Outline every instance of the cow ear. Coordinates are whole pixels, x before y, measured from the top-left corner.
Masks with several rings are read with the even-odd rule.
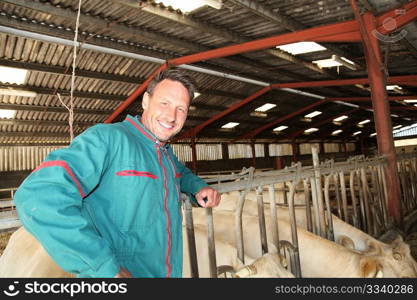
[[[366,251],[368,255],[381,255],[383,252],[382,246],[377,242],[373,240],[368,239],[366,242],[367,246],[367,250]]]
[[[376,260],[368,258],[369,257],[365,257],[361,259],[360,264],[360,271],[361,277],[366,278],[378,278],[383,277],[382,267],[376,262]]]
[[[340,235],[337,240],[337,244],[338,243],[343,246],[349,249],[354,250],[355,250],[355,245],[352,239],[349,237],[345,235]]]
[[[403,243],[404,242],[402,236],[399,234],[391,243],[392,246],[395,247]]]

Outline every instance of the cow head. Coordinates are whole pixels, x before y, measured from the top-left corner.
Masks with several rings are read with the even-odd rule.
[[[365,255],[369,257],[375,257],[380,263],[384,271],[384,275],[387,277],[417,277],[417,264],[413,258],[410,253],[410,249],[409,245],[404,242],[400,235],[390,244],[386,244],[382,243],[372,240],[367,241],[367,251],[364,252]]]
[[[281,278],[285,277],[288,278],[292,278],[295,276],[293,274],[285,269],[287,265],[286,259],[282,256],[276,253],[268,253],[257,259],[252,263],[239,269],[232,277],[239,278],[247,277],[252,278]]]
[[[361,257],[360,264],[360,276],[364,278],[381,278],[385,275],[384,274],[382,270],[382,267],[378,260],[370,257]]]

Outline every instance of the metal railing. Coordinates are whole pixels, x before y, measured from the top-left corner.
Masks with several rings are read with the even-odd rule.
[[[377,237],[392,228],[394,223],[388,212],[388,205],[387,184],[385,178],[386,159],[382,157],[367,158],[363,156],[354,156],[343,162],[335,162],[331,160],[320,163],[318,159],[318,148],[312,147],[313,166],[302,166],[298,163],[284,169],[255,173],[253,168],[245,169],[240,173],[221,176],[207,180],[216,189],[221,193],[239,192],[239,198],[235,213],[235,231],[237,255],[244,262],[244,252],[242,215],[244,203],[249,192],[255,192],[258,205],[258,214],[262,253],[268,252],[268,246],[264,210],[264,203],[269,202],[270,206],[270,230],[273,244],[280,252],[284,244],[291,253],[291,270],[296,277],[302,277],[300,263],[295,212],[295,201],[296,195],[304,194],[304,205],[298,206],[305,209],[307,230],[330,240],[334,240],[332,214],[371,235]],[[404,215],[408,215],[417,209],[417,153],[398,154],[397,158],[401,187],[401,203]],[[284,203],[278,204],[287,206],[291,225],[291,241],[280,241],[276,210],[276,195],[280,195]],[[211,218],[207,228],[210,234],[209,243],[214,242],[214,226]],[[215,252],[209,252],[209,256],[212,266],[215,261]],[[190,265],[197,264],[197,254],[191,258]],[[185,215],[192,214],[192,209],[188,209]],[[209,215],[212,215],[211,209],[207,209]],[[218,276],[212,270],[212,277]],[[191,275],[198,278],[198,272]],[[187,223],[187,229],[193,225]],[[193,218],[187,217],[187,222]],[[209,249],[215,249],[213,244]]]

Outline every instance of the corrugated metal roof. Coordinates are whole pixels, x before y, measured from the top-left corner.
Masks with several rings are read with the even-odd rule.
[[[167,59],[237,43],[290,32],[292,26],[301,29],[350,20],[354,17],[348,1],[334,0],[294,0],[290,1],[262,0],[256,2],[274,16],[288,20],[291,24],[280,23],[255,11],[256,5],[247,8],[231,0],[224,0],[222,9],[206,7],[185,15],[171,9],[145,1],[136,7],[128,6],[131,1],[83,0],[81,8],[81,20],[79,30],[79,41],[122,51]],[[73,47],[0,32],[0,64],[29,69],[25,84],[18,86],[0,82],[0,87],[4,88],[32,90],[38,94],[35,98],[0,95],[0,108],[16,109],[15,124],[6,123],[0,120],[0,143],[33,143],[38,142],[55,143],[67,140],[67,112],[56,95],[60,93],[64,102],[69,103]],[[74,89],[74,99],[76,132],[80,133],[93,124],[102,122],[157,68],[158,64],[112,54],[102,53],[85,49],[82,45],[77,54],[77,65]],[[280,82],[363,77],[367,75],[365,69],[354,71],[343,68],[325,73],[316,72],[302,64],[331,56],[335,47],[355,61],[365,66],[363,50],[359,43],[326,43],[330,48],[326,51],[296,56],[296,63],[281,58],[266,49],[225,58],[201,62],[196,66],[271,83]],[[73,39],[78,2],[74,0],[24,1],[0,1],[0,25],[67,39]],[[209,126],[201,132],[200,137],[232,139],[239,135],[254,129],[312,103],[314,99],[304,96],[276,90],[267,93]],[[262,86],[192,71],[187,71],[199,84],[202,95],[193,101],[186,128],[194,127],[259,90]],[[412,30],[416,23],[408,25],[407,39],[411,45],[400,42],[382,45],[383,54],[388,53],[387,67],[390,75],[414,74],[417,66],[417,51],[413,43],[417,38],[417,30]],[[369,92],[353,87],[319,88],[302,89],[323,96],[367,96]],[[250,112],[258,106],[271,101],[278,104],[280,109],[264,118],[250,117]],[[330,104],[323,109],[323,119],[349,109],[342,105]],[[237,130],[228,132],[219,132],[218,127],[223,123],[236,120],[242,123]],[[387,7],[398,7],[399,3],[394,0],[381,3],[369,1],[380,14]],[[284,122],[295,131],[306,126],[297,117]],[[133,114],[140,110],[140,98],[116,120],[120,120],[128,113]],[[285,139],[285,135],[273,135],[271,129],[260,134],[258,138]],[[395,123],[407,123],[405,118],[413,118],[412,111],[403,110],[401,119],[396,119]],[[358,120],[368,116],[370,112],[362,111],[352,116]],[[404,88],[404,93],[416,94],[416,87],[411,85]]]

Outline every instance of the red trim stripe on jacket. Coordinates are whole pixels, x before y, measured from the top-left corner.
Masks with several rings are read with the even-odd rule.
[[[153,174],[149,172],[145,172],[133,170],[122,170],[124,171],[120,171],[116,172],[116,175],[121,176],[139,176],[148,177],[153,179],[157,179],[158,177]]]
[[[155,142],[155,139],[150,136],[144,129],[139,126],[136,122],[129,118],[126,118],[126,120],[134,126],[144,135],[151,140]]]
[[[170,279],[171,273],[171,268],[169,260],[170,256],[171,245],[170,220],[167,204],[168,189],[167,186],[167,173],[162,161],[162,157],[160,149],[158,145],[155,145],[160,165],[163,171],[164,177],[164,208],[167,220],[167,250],[165,262],[167,267],[167,273],[166,277]]]
[[[59,166],[65,169],[66,171],[70,176],[73,180],[76,185],[79,192],[82,198],[84,198],[85,195],[79,182],[73,173],[68,165],[65,161],[61,161],[58,160],[54,161],[45,161],[40,164],[37,168],[32,171],[32,173],[33,173],[43,168],[48,167]]]

